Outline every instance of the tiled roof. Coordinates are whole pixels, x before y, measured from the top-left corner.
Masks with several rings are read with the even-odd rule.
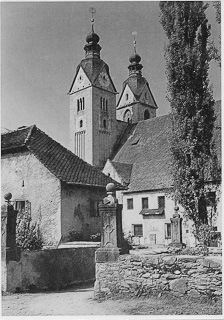
[[[40,162],[52,173],[63,182],[80,185],[86,185],[104,187],[109,183],[114,181],[109,177],[105,175],[98,169],[87,163],[55,141],[35,126],[28,127],[1,135],[1,144],[2,154],[20,151],[26,149],[33,153]],[[117,183],[116,183],[117,187],[122,187]]]
[[[98,76],[101,70],[105,67],[105,69],[106,69],[111,82],[113,86],[115,92],[117,92],[109,73],[109,68],[107,64],[102,60],[97,57],[95,58],[89,58],[83,59],[77,67],[76,70],[76,74],[73,81],[69,91],[69,93],[72,91],[73,85],[77,76],[80,67],[82,67],[92,85],[94,85],[94,83]]]
[[[130,182],[127,192],[133,192],[137,191],[163,189],[170,188],[173,184],[172,176],[171,172],[172,168],[172,155],[170,150],[171,120],[169,115],[163,115],[165,116],[156,117],[151,119],[138,122],[137,125],[133,125],[131,130],[125,135],[116,148],[116,152],[111,160],[112,162],[116,162],[129,164],[133,164]],[[219,163],[221,163],[221,147],[220,112],[221,103],[217,102],[215,106],[215,112],[217,116],[215,124],[215,130],[214,134],[215,146],[219,159]]]
[[[118,107],[121,98],[125,89],[126,85],[128,85],[129,86],[137,101],[139,100],[142,93],[145,87],[146,86],[147,86],[150,92],[155,105],[157,107],[156,101],[155,100],[150,89],[148,82],[144,77],[137,75],[131,75],[133,76],[129,76],[127,80],[124,81],[123,85],[123,89],[118,102],[117,105]]]
[[[112,162],[113,165],[115,169],[118,174],[122,179],[125,184],[129,184],[130,182],[131,173],[132,169],[132,164],[122,163],[116,162]]]

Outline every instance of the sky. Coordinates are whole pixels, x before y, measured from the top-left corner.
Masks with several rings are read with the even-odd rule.
[[[21,126],[29,126],[35,124],[44,132],[69,149],[69,97],[68,92],[75,75],[76,68],[85,55],[84,47],[86,36],[91,30],[91,15],[88,8],[92,7],[96,8],[94,30],[100,36],[101,57],[109,66],[112,79],[118,92],[121,93],[123,81],[127,80],[128,72],[129,58],[133,51],[133,39],[132,32],[137,30],[137,52],[142,57],[143,76],[148,80],[150,87],[158,106],[157,116],[167,114],[170,110],[166,95],[167,82],[165,72],[164,45],[167,39],[159,20],[160,10],[158,1],[131,1],[125,2],[117,1],[85,2],[1,2],[1,118],[2,132],[6,129],[15,130]],[[210,69],[210,81],[213,87],[213,92],[215,100],[221,99],[221,71],[216,63],[212,61]],[[220,26],[215,20],[215,11],[211,5],[207,12],[207,16],[212,28],[211,40],[218,44],[220,32]]]

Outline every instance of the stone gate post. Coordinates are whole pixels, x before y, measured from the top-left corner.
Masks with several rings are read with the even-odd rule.
[[[94,292],[95,298],[102,294],[103,281],[101,276],[101,272],[106,267],[107,263],[116,263],[120,254],[120,249],[122,245],[122,229],[121,212],[122,206],[118,204],[118,201],[115,196],[115,186],[112,182],[106,186],[107,193],[107,197],[103,198],[103,203],[99,205],[99,207],[101,218],[101,247],[95,251],[96,275],[96,279],[94,287]]]
[[[171,220],[171,231],[172,243],[169,244],[169,246],[182,247],[183,247],[182,238],[182,219],[178,213],[179,207],[177,206],[176,205],[174,209],[175,211],[174,215],[173,213],[173,218],[169,219]]]

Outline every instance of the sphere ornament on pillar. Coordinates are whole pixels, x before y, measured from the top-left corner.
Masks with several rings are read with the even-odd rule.
[[[9,202],[11,200],[12,196],[12,194],[11,193],[7,193],[4,195],[4,199]]]
[[[179,209],[179,208],[176,204],[174,208],[175,213],[173,214],[173,218],[180,218],[180,214],[178,213]]]
[[[107,194],[107,198],[106,196],[103,200],[103,203],[106,204],[110,205],[117,204],[118,202],[118,201],[115,196],[114,193],[115,195],[116,188],[114,183],[111,183],[107,184],[106,188]]]

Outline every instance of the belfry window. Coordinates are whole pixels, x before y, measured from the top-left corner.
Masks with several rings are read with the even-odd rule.
[[[108,100],[106,98],[105,105],[105,110],[108,111]]]
[[[148,110],[145,110],[144,113],[144,120],[146,120],[150,118],[150,114]]]
[[[83,96],[82,101],[82,105],[83,109],[81,110],[84,110],[85,109],[84,98]]]
[[[103,127],[106,128],[107,126],[107,122],[104,118],[103,123]]]
[[[80,110],[80,107],[79,100],[77,100],[77,112],[81,111]]]
[[[83,127],[83,120],[80,120],[80,128]]]

